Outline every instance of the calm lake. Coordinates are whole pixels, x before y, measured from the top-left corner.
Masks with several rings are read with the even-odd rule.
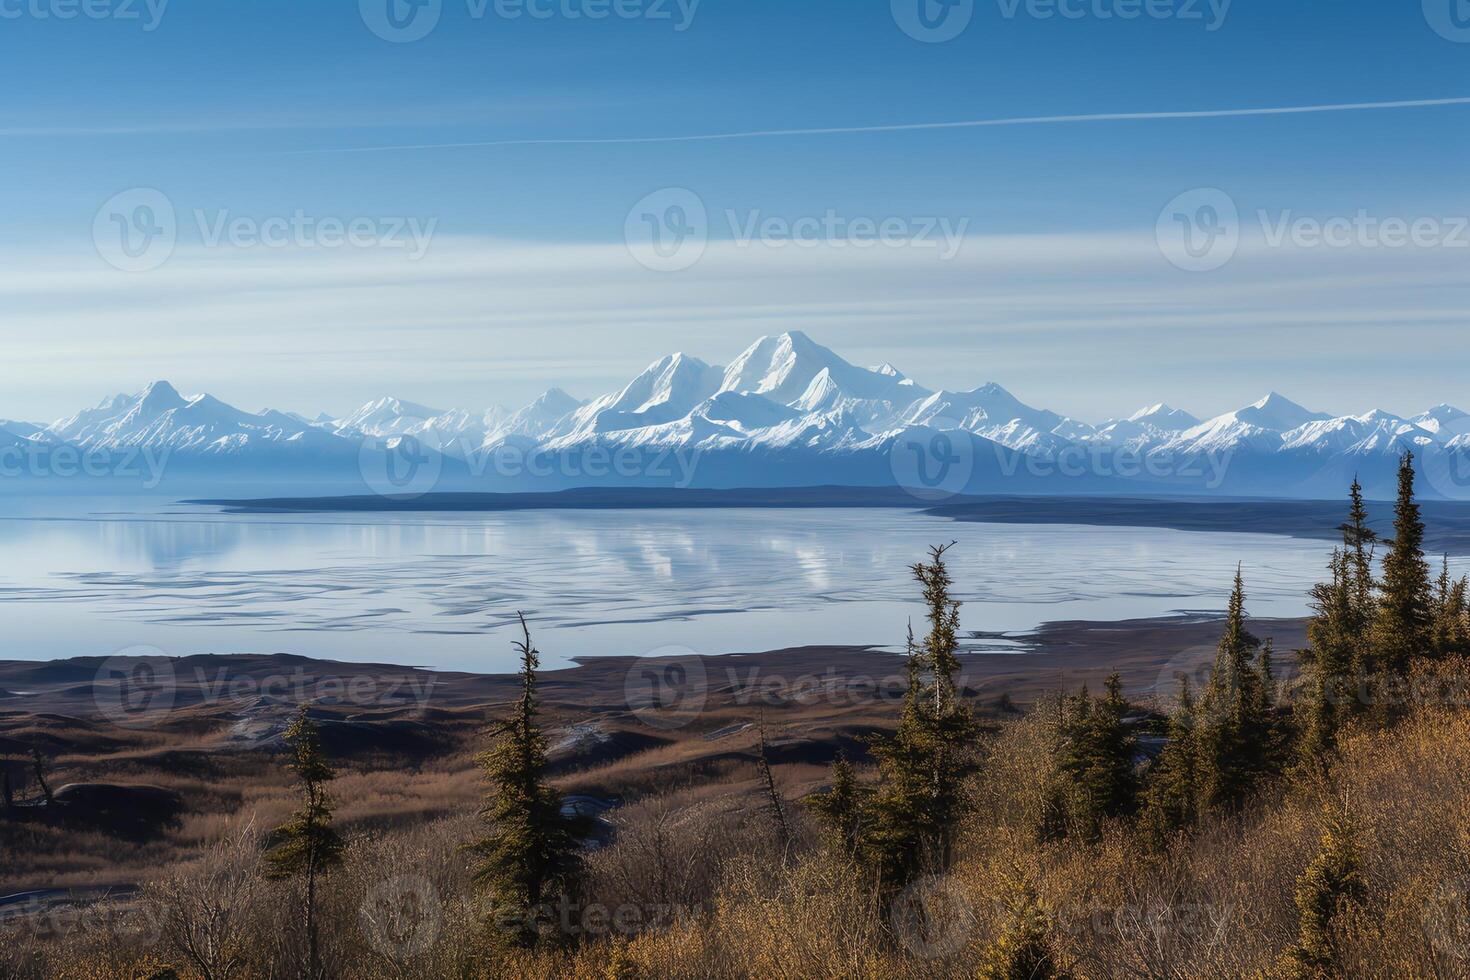
[[[1019,632],[1056,619],[1111,620],[1222,608],[1237,561],[1244,565],[1251,614],[1281,616],[1305,613],[1307,588],[1322,575],[1331,544],[1269,535],[1124,528],[957,523],[897,509],[542,511],[476,514],[375,514],[225,515],[210,507],[114,500],[9,500],[0,527],[0,660],[112,654],[143,645],[167,654],[273,652],[484,671],[510,670],[516,610],[531,620],[547,667],[585,655],[642,654],[677,646],[704,653],[745,652],[821,643],[900,645],[908,618],[922,615],[907,568],[932,544],[957,540],[951,563],[968,631]],[[1005,640],[983,640],[981,649],[1008,649]]]

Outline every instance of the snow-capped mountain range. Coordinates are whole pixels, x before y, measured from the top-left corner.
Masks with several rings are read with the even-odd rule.
[[[660,358],[619,390],[584,402],[554,388],[521,409],[446,410],[383,397],[341,418],[240,410],[206,394],[185,396],[164,380],[48,425],[0,420],[0,487],[34,489],[36,480],[83,476],[170,493],[238,488],[241,494],[445,490],[554,490],[577,486],[904,486],[929,499],[960,493],[1203,493],[1287,496],[1338,496],[1356,474],[1373,496],[1392,495],[1394,467],[1407,450],[1416,454],[1425,496],[1470,499],[1470,414],[1444,404],[1407,418],[1376,410],[1342,418],[1311,411],[1274,392],[1249,406],[1206,420],[1160,403],[1097,425],[1027,405],[994,382],[966,391],[930,390],[888,365],[857,367],[798,331],[759,339],[725,368],[682,353]]]

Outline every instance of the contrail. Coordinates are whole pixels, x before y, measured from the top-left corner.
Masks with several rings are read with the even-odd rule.
[[[1450,98],[1188,111],[1109,113],[995,118],[957,121],[840,127],[757,130],[701,134],[637,137],[580,137],[540,138],[366,146],[284,151],[284,155],[387,152],[448,149],[529,146],[660,144],[791,137],[947,130],[989,127],[1049,125],[1094,122],[1176,120],[1287,115],[1470,105],[1470,97]]]

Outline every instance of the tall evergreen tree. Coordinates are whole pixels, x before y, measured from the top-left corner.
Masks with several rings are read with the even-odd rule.
[[[1196,706],[1188,676],[1182,674],[1178,704],[1170,717],[1165,745],[1149,770],[1143,824],[1145,834],[1156,848],[1162,847],[1173,835],[1192,828],[1198,820],[1201,788]]]
[[[1348,520],[1338,528],[1343,536],[1345,556],[1349,563],[1354,617],[1352,625],[1361,640],[1371,622],[1375,585],[1372,566],[1375,545],[1380,538],[1368,525],[1366,508],[1360,482],[1355,478],[1350,488],[1350,511]]]
[[[1383,577],[1372,636],[1375,658],[1382,669],[1397,675],[1406,674],[1413,659],[1430,653],[1431,595],[1429,566],[1423,552],[1424,526],[1414,494],[1413,453],[1405,453],[1399,467],[1397,500],[1395,508],[1395,536],[1383,559]]]
[[[1130,816],[1137,811],[1139,789],[1135,768],[1136,736],[1124,720],[1129,706],[1122,694],[1120,676],[1115,672],[1107,679],[1103,696],[1094,700],[1088,697],[1085,690],[1071,710],[1055,773],[1065,800],[1066,820],[1060,831],[1094,841],[1101,835],[1104,822],[1109,819]]]
[[[881,889],[902,888],[926,870],[939,870],[948,864],[962,806],[961,784],[968,767],[969,744],[976,730],[968,709],[960,699],[957,685],[959,604],[951,598],[952,580],[943,559],[950,546],[932,548],[929,562],[913,565],[913,574],[923,588],[930,630],[921,642],[909,636],[907,661],[908,685],[897,729],[891,737],[875,739],[872,750],[879,767],[879,783],[866,808],[861,852],[878,874]]]
[[[1455,656],[1470,652],[1470,645],[1467,641],[1470,628],[1467,624],[1467,588],[1470,584],[1466,579],[1452,580],[1449,575],[1448,556],[1445,556],[1435,592],[1432,616],[1431,645],[1436,657]]]
[[[1300,652],[1307,687],[1302,703],[1302,721],[1301,762],[1309,767],[1316,767],[1335,747],[1339,729],[1356,704],[1353,672],[1358,659],[1359,641],[1355,609],[1355,573],[1350,552],[1334,551],[1330,566],[1332,581],[1314,586],[1312,593],[1313,615],[1306,629],[1310,647]]]
[[[840,750],[831,766],[831,783],[828,789],[809,798],[805,803],[816,815],[830,847],[849,858],[856,854],[862,831],[863,790],[856,778],[852,764]]]
[[[574,821],[563,815],[560,795],[546,781],[546,741],[537,719],[539,704],[535,681],[540,658],[522,615],[523,639],[514,644],[521,657],[521,693],[497,731],[495,743],[477,759],[490,789],[480,813],[489,826],[486,835],[468,846],[481,860],[474,876],[489,891],[500,936],[526,946],[535,944],[554,901],[574,896],[581,868],[580,845]]]
[[[295,719],[282,735],[291,750],[288,766],[300,783],[303,797],[301,806],[286,823],[275,831],[280,841],[266,854],[267,876],[277,879],[305,877],[304,912],[308,946],[308,978],[315,980],[323,975],[320,960],[316,914],[318,878],[332,867],[341,864],[345,844],[332,825],[334,803],[325,786],[337,776],[321,747],[319,728],[309,716],[307,705],[302,704]]]
[[[1212,672],[1200,704],[1199,744],[1202,809],[1238,805],[1270,770],[1274,736],[1269,692],[1264,692],[1260,665],[1255,660],[1261,642],[1247,631],[1245,623],[1243,578],[1238,569],[1228,609],[1226,628],[1219,645]]]
[[[1298,941],[1286,951],[1282,972],[1292,980],[1329,980],[1343,975],[1336,925],[1343,912],[1362,903],[1367,891],[1366,881],[1363,875],[1356,827],[1345,805],[1329,805],[1324,812],[1324,829],[1318,853],[1298,880],[1295,901],[1299,911],[1300,931]]]

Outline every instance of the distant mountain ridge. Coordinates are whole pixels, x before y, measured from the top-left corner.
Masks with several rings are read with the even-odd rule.
[[[1374,496],[1391,494],[1393,468],[1406,450],[1418,456],[1426,495],[1470,500],[1470,413],[1443,404],[1408,418],[1377,410],[1342,418],[1312,411],[1275,392],[1248,406],[1205,420],[1164,404],[1149,405],[1129,417],[1093,424],[1027,405],[993,381],[965,391],[929,390],[891,366],[857,367],[799,331],[761,338],[723,368],[679,352],[659,359],[619,390],[584,402],[555,387],[522,409],[440,409],[391,398],[380,398],[341,418],[239,410],[206,394],[186,396],[162,380],[133,395],[118,395],[52,424],[0,421],[0,454],[27,459],[27,467],[6,468],[3,488],[31,487],[36,479],[60,475],[62,458],[140,457],[159,463],[159,492],[236,484],[294,492],[396,489],[372,485],[380,466],[391,478],[398,454],[413,463],[407,494],[431,489],[552,490],[578,486],[655,485],[733,487],[904,485],[930,497],[967,493],[1080,493],[1158,492],[1311,497],[1337,495],[1356,474]],[[105,471],[92,476],[126,484],[123,474]]]

